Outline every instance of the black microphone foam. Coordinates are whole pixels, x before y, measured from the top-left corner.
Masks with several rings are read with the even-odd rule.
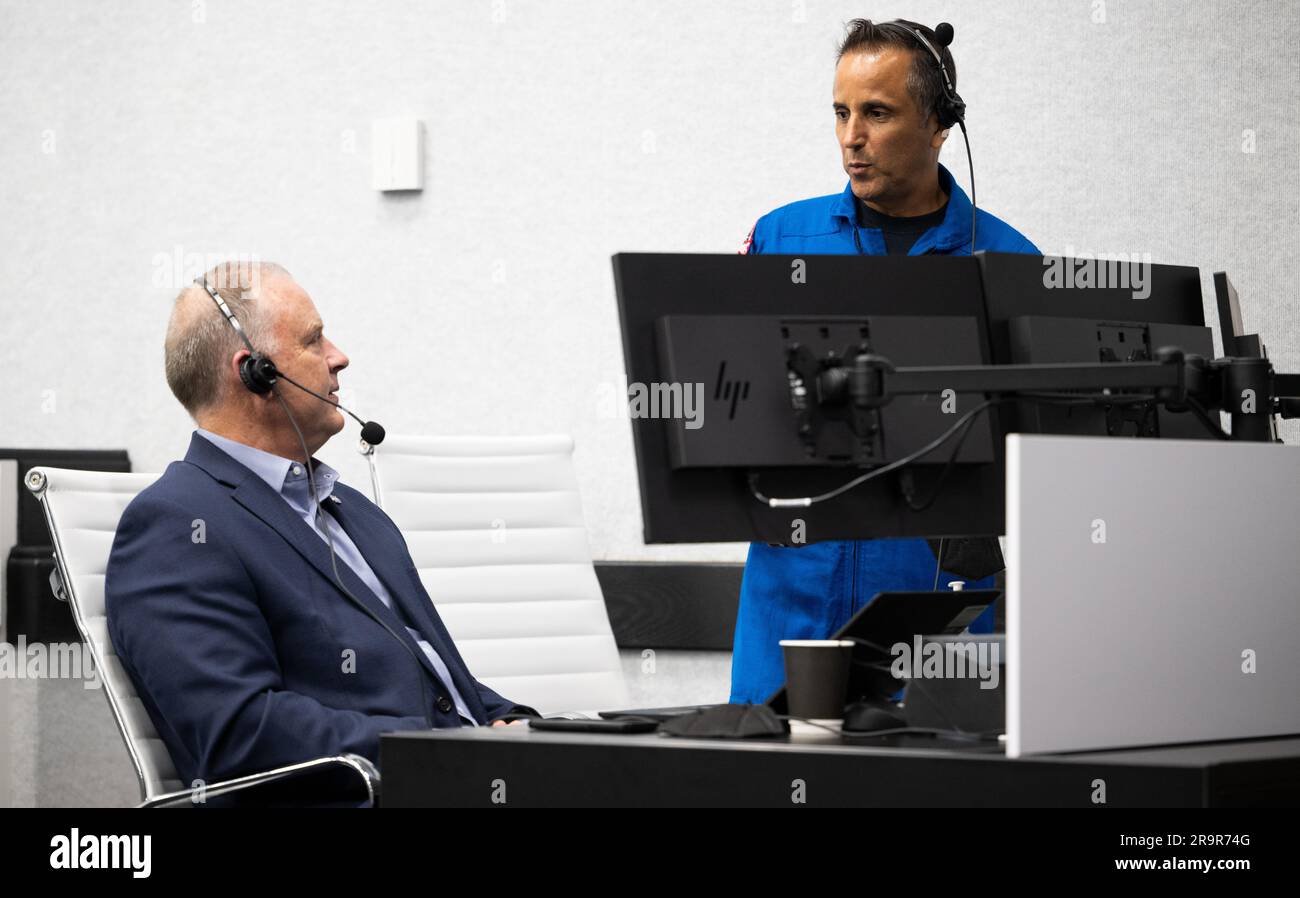
[[[945,47],[950,45],[954,36],[954,31],[953,26],[949,23],[945,22],[939,24],[935,29],[935,34],[937,42],[940,46]]]
[[[361,439],[371,446],[378,445],[385,439],[386,433],[383,427],[377,423],[372,421],[366,421],[362,427],[361,432]]]

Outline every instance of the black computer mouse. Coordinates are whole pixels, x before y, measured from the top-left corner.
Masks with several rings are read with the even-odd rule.
[[[901,709],[872,702],[858,702],[846,706],[842,728],[842,732],[870,732],[906,728],[907,724],[901,713]]]

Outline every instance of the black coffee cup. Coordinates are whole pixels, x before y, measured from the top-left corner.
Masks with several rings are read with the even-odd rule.
[[[842,721],[854,644],[851,640],[780,640],[784,656],[788,712],[791,717],[825,721]]]

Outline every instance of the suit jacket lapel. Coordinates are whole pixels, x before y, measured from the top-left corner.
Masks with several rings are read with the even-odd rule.
[[[195,434],[185,460],[201,467],[221,482],[234,487],[233,498],[269,526],[305,559],[337,590],[327,543],[296,515],[286,501],[250,470],[202,437]],[[437,672],[412,638],[399,618],[365,585],[348,564],[339,559],[337,565],[339,577],[363,609],[378,619],[386,622],[408,646],[428,672],[437,681]],[[389,582],[373,565],[372,558],[358,541],[358,547],[387,586]],[[339,596],[351,601],[340,589]],[[355,543],[357,536],[348,531]]]
[[[335,484],[336,495],[325,502],[325,513],[333,516],[352,541],[411,623],[427,640],[432,634],[426,633],[425,614],[403,588],[403,579],[393,577],[394,562],[401,564],[402,560],[389,540],[382,539],[379,532],[379,522],[363,519],[366,510],[357,502],[342,502]],[[435,639],[428,639],[436,648],[440,648]]]
[[[396,576],[395,572],[405,570],[406,549],[384,535],[391,524],[378,519],[379,510],[358,494],[337,503],[326,500],[326,514],[333,514],[415,628],[427,640],[447,666],[457,690],[481,722],[487,717],[476,687],[454,647],[445,643],[434,623],[432,604],[425,596],[416,595],[405,577]]]

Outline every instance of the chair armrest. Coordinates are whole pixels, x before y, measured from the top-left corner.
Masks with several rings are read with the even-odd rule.
[[[56,555],[56,564],[52,568],[48,577],[48,581],[53,595],[58,601],[68,603],[68,595],[62,578],[58,569]]]
[[[362,779],[372,807],[377,801],[380,794],[381,777],[377,769],[366,757],[348,753],[343,755],[322,757],[205,786],[203,790],[205,796],[217,796],[240,791],[335,766],[341,766],[354,770]],[[143,808],[167,807],[193,803],[194,790],[182,790],[156,796],[141,803],[136,807]]]

